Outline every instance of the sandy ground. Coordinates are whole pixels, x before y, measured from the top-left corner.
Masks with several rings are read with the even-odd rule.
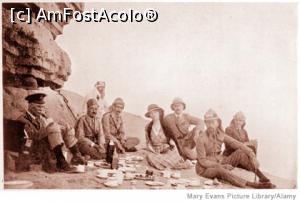
[[[96,177],[98,168],[96,166],[94,169],[90,169],[84,173],[55,173],[51,174],[41,171],[33,171],[17,173],[11,172],[5,174],[5,181],[12,180],[28,180],[33,182],[32,189],[112,189],[107,187],[103,184],[105,181],[104,179],[100,179]],[[195,168],[183,170],[178,171],[181,175],[182,178],[193,179],[200,179],[202,185],[198,187],[185,187],[188,189],[202,189],[206,188],[217,189],[233,189],[237,188],[223,181],[220,185],[214,186],[204,186],[203,183],[206,179],[199,176],[195,172]],[[113,189],[153,189],[154,187],[151,187],[145,184],[145,181],[141,180],[133,180],[136,182],[132,182],[132,180],[124,180],[122,185]],[[267,174],[267,175],[276,186],[280,189],[290,189],[296,187],[295,182],[290,181],[282,179],[277,177],[271,176]],[[244,170],[238,168],[234,168],[233,172],[242,177],[251,181],[255,180],[254,179],[254,174]],[[155,175],[159,175],[159,171],[151,168],[148,165],[145,158],[144,160],[138,163],[139,167],[137,169],[137,173],[144,173],[147,168],[153,170]],[[163,178],[158,178],[162,181],[166,183],[164,186],[154,188],[157,189],[177,189],[169,183],[171,179]],[[126,155],[137,155],[145,157],[146,151],[142,150],[135,153],[131,153]]]

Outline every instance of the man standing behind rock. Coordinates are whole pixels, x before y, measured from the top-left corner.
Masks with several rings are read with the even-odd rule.
[[[166,129],[166,132],[169,137],[174,140],[178,148],[179,153],[183,158],[192,160],[196,160],[197,157],[194,139],[199,135],[201,131],[204,131],[204,124],[202,120],[198,118],[192,116],[184,112],[186,105],[184,101],[180,98],[175,98],[171,104],[171,108],[174,112],[174,113],[167,115],[164,119],[163,123]],[[190,131],[190,126],[194,126],[192,125],[196,126]]]
[[[76,137],[78,138],[78,142],[80,151],[83,155],[89,155],[91,158],[96,159],[101,159],[105,158],[106,154],[105,147],[104,148],[105,140],[101,124],[101,120],[97,115],[97,111],[98,113],[99,106],[96,99],[89,99],[87,102],[87,114],[86,114],[79,118],[77,122],[75,127],[76,131]]]
[[[121,114],[125,106],[125,105],[124,101],[120,98],[116,98],[110,108],[110,111],[105,114],[104,115],[102,121],[103,129],[107,144],[111,139],[117,147],[119,152],[123,153],[128,152],[134,152],[138,150],[134,147],[140,143],[139,139],[135,137],[126,137],[125,134],[123,119],[122,120]]]
[[[83,107],[82,109],[83,115],[86,114],[87,108],[86,110],[86,105],[88,100],[93,98],[94,99],[97,101],[99,108],[97,113],[99,118],[102,119],[103,114],[108,111],[108,105],[105,99],[105,91],[106,85],[104,81],[99,81],[95,83],[93,90],[86,95]]]

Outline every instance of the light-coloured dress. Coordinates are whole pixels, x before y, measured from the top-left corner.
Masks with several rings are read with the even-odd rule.
[[[179,154],[175,146],[171,151],[169,143],[168,145],[168,140],[164,133],[163,128],[161,128],[157,131],[152,126],[150,134],[148,133],[149,129],[148,130],[149,125],[147,126],[146,127],[146,140],[147,144],[150,144],[156,153],[150,152],[147,155],[147,160],[150,166],[160,170],[163,170],[167,168],[174,169],[183,169],[190,168],[191,164],[186,161],[184,161],[182,157]]]

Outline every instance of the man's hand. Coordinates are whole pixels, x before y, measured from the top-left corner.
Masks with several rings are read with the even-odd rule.
[[[123,137],[120,141],[122,145],[126,144],[126,139],[124,138]]]
[[[119,148],[122,154],[124,154],[126,152],[124,148],[122,146]]]
[[[98,144],[94,144],[94,148],[96,148],[98,152],[103,153],[105,153],[106,150],[104,145],[103,144],[99,144],[98,146]]]
[[[118,149],[122,152],[120,153],[125,153],[125,149],[120,142],[116,142],[118,143],[116,144]]]

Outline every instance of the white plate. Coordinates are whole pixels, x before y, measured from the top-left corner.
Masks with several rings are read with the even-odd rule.
[[[171,175],[172,178],[179,179],[181,176],[181,174],[177,172],[173,173]]]
[[[136,172],[136,168],[132,167],[121,167],[117,170],[120,171],[121,171],[125,173],[125,172],[129,172],[133,173]]]
[[[165,185],[165,183],[157,181],[145,181],[145,184],[149,186],[161,186]]]
[[[97,174],[101,175],[105,175],[106,173],[106,175],[113,174],[117,174],[121,172],[117,170],[105,169],[98,169],[97,172]]]
[[[130,173],[126,173],[124,177],[125,180],[133,180],[135,178],[135,174]]]
[[[104,185],[108,187],[113,187],[111,188],[115,187],[118,187],[119,185],[118,181],[116,180],[110,180],[112,181],[107,181],[103,183]]]
[[[5,181],[4,184],[4,188],[7,189],[26,189],[32,187],[33,183],[31,181],[21,180],[15,180],[11,181]]]
[[[137,161],[143,161],[145,159],[141,156],[134,156],[133,155],[132,160]]]
[[[179,179],[175,180],[170,180],[171,185],[176,186],[181,184],[182,185],[188,185],[190,182],[190,180],[186,179]]]
[[[204,185],[209,185],[210,186],[214,185],[214,184],[213,180],[205,180],[204,183]]]
[[[101,179],[107,179],[108,177],[108,176],[104,174],[100,174],[95,177],[97,177]]]
[[[200,187],[201,185],[201,184],[200,180],[195,180],[191,181],[189,184],[188,182],[188,186],[193,187]]]

